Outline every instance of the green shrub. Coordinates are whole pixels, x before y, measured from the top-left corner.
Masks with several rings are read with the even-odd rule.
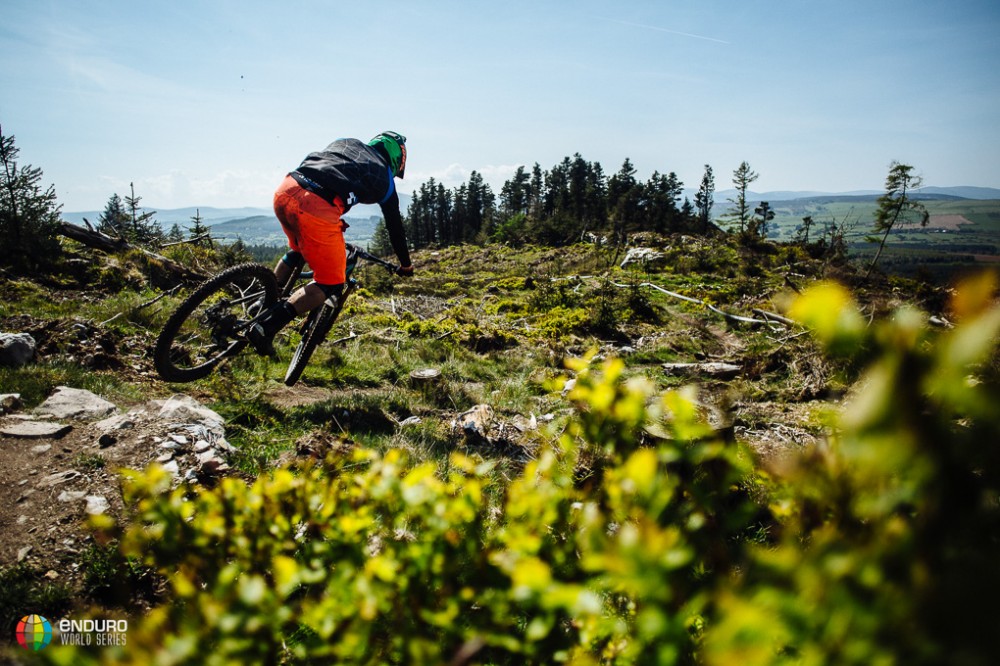
[[[41,655],[54,663],[90,663],[99,658],[118,663],[433,663],[986,664],[993,654],[1000,573],[1000,433],[997,348],[1000,308],[990,303],[996,285],[984,281],[959,288],[953,307],[956,329],[935,334],[915,310],[901,310],[892,320],[869,327],[843,288],[825,284],[805,294],[791,314],[811,327],[830,353],[850,356],[859,348],[874,356],[858,393],[827,442],[769,470],[754,470],[748,453],[720,438],[699,419],[694,389],[658,392],[642,377],[625,378],[622,362],[574,363],[575,385],[566,393],[576,410],[557,437],[506,484],[489,463],[456,453],[443,462],[416,462],[400,449],[380,454],[363,448],[296,473],[281,468],[249,484],[231,477],[212,488],[170,488],[170,477],[158,468],[127,474],[124,494],[136,513],[122,540],[122,553],[156,569],[170,583],[171,599],[131,625],[127,648],[108,647],[100,654],[59,646]],[[119,528],[104,516],[94,523],[114,535]]]
[[[997,350],[1000,308],[989,303],[996,284],[988,280],[961,287],[953,307],[960,326],[937,336],[925,326],[925,315],[909,308],[898,311],[893,319],[870,329],[843,289],[833,285],[818,286],[799,301],[792,315],[808,322],[831,353],[850,355],[863,346],[876,352],[856,395],[827,446],[809,452],[777,475],[774,510],[784,517],[781,539],[775,547],[756,549],[737,583],[720,598],[720,620],[708,631],[706,657],[710,663],[874,664],[988,664],[995,657],[996,601],[1000,587],[1000,471],[1000,431]]]

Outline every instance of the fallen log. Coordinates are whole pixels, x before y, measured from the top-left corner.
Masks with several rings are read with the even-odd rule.
[[[129,242],[122,238],[114,238],[94,229],[79,226],[63,221],[60,226],[59,233],[86,246],[108,253],[120,254],[131,251],[139,252],[148,262],[150,281],[154,286],[164,288],[174,287],[177,283],[198,283],[207,279],[209,275]]]
[[[99,231],[79,226],[63,221],[60,228],[60,234],[77,241],[87,246],[107,252],[117,253],[127,250],[132,246],[122,238],[113,238]]]
[[[732,379],[739,375],[741,367],[735,364],[719,362],[704,362],[700,363],[663,363],[662,367],[667,375],[687,377],[707,376],[719,379]]]

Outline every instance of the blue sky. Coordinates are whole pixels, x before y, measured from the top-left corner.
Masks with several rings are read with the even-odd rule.
[[[550,1],[342,2],[231,0],[117,1],[3,0],[0,42],[0,119],[5,134],[16,136],[22,162],[42,168],[67,211],[101,209],[113,193],[126,194],[131,181],[148,206],[268,206],[276,183],[308,153],[341,136],[368,137],[386,128],[408,136],[409,163],[402,191],[411,191],[430,176],[454,187],[478,169],[497,191],[516,166],[539,163],[544,170],[577,152],[612,175],[628,156],[644,180],[654,171],[675,172],[687,187],[697,188],[706,163],[714,167],[717,190],[726,189],[742,159],[761,175],[753,190],[881,190],[891,160],[913,164],[928,185],[1000,186],[1000,2],[987,1],[856,0]]]

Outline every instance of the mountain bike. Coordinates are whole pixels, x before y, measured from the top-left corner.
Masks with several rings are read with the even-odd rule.
[[[245,333],[280,299],[287,298],[299,283],[312,278],[312,273],[304,270],[304,262],[299,261],[283,284],[279,285],[273,271],[261,263],[245,263],[226,269],[203,283],[181,303],[169,318],[158,337],[154,350],[154,365],[161,378],[169,382],[189,382],[206,377],[225,360],[238,354],[249,345]],[[358,288],[359,283],[352,275],[360,260],[379,265],[394,273],[398,267],[351,244],[346,244],[347,265],[345,286],[340,296],[331,296],[319,307],[311,311],[300,326],[301,339],[293,355],[284,379],[285,385],[292,386],[298,381],[314,351],[323,342],[340,313],[348,296]]]

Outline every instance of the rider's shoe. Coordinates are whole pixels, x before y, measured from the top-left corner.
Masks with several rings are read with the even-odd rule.
[[[246,339],[257,353],[264,356],[275,356],[273,341],[276,334],[298,315],[293,306],[287,301],[281,301],[275,305],[257,322],[252,325],[246,332]]]
[[[273,344],[274,335],[268,335],[261,323],[256,323],[246,331],[246,337],[251,346],[258,355],[274,357],[276,354]]]

